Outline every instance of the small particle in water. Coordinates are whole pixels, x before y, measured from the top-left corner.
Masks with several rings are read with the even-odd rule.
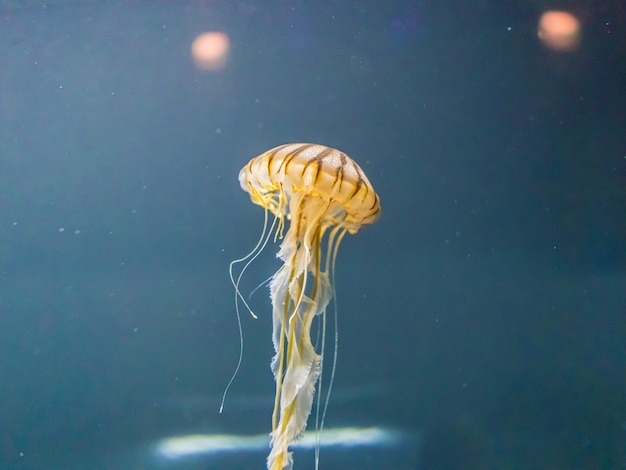
[[[57,230],[61,233],[65,231],[64,227],[61,227]]]

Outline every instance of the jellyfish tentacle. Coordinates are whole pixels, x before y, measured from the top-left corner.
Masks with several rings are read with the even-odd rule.
[[[268,217],[268,211],[266,208],[265,212],[263,229],[255,247],[245,256],[232,261],[229,266],[229,274],[231,282],[235,289],[235,306],[239,337],[240,347],[238,360],[235,369],[228,382],[224,390],[220,404],[219,413],[221,414],[223,410],[227,394],[239,371],[243,360],[244,340],[238,301],[241,299],[252,317],[256,319],[258,318],[249,305],[241,293],[239,287],[242,276],[248,267],[259,255],[263,250],[267,244],[270,236],[276,223],[277,218],[275,217],[269,229],[267,229]],[[243,262],[247,262],[238,275],[236,281],[233,274],[234,266]]]

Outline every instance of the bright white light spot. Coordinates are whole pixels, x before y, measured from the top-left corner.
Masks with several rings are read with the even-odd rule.
[[[269,445],[269,435],[265,434],[259,435],[246,436],[219,434],[208,435],[204,434],[195,434],[162,439],[156,446],[155,453],[161,457],[169,459],[177,459],[197,455],[266,450]],[[329,447],[390,446],[399,443],[405,436],[400,432],[379,427],[361,428],[348,427],[323,430],[321,437],[314,431],[307,431],[300,440],[293,444],[292,448],[313,449],[319,442],[321,447]]]

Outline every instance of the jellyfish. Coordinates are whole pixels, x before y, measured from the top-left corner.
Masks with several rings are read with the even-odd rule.
[[[274,409],[272,416],[271,447],[267,462],[268,470],[292,469],[293,464],[292,452],[288,449],[304,432],[312,408],[316,385],[323,365],[323,339],[321,349],[316,351],[311,336],[312,321],[321,314],[324,330],[326,309],[334,293],[333,280],[335,263],[339,245],[346,233],[356,234],[363,225],[375,222],[381,212],[379,198],[362,169],[343,152],[322,145],[306,143],[295,143],[278,146],[252,159],[238,174],[242,189],[249,193],[252,202],[264,208],[266,214],[264,231],[256,250],[262,250],[273,233],[275,240],[282,239],[277,256],[283,263],[270,280],[270,293],[273,317],[273,342],[275,353],[270,365],[276,382]],[[268,210],[273,216],[274,222],[268,230]],[[255,258],[254,251],[248,257]]]

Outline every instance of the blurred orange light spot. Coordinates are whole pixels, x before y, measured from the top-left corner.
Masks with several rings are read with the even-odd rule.
[[[576,49],[580,43],[580,22],[573,14],[563,11],[554,11],[545,11],[539,20],[538,29],[538,38],[548,47],[556,51],[565,52],[572,51]]]
[[[191,48],[191,55],[196,65],[200,68],[206,70],[216,70],[224,67],[228,53],[230,42],[229,38],[225,33],[217,32],[207,32],[199,35],[193,42]]]

